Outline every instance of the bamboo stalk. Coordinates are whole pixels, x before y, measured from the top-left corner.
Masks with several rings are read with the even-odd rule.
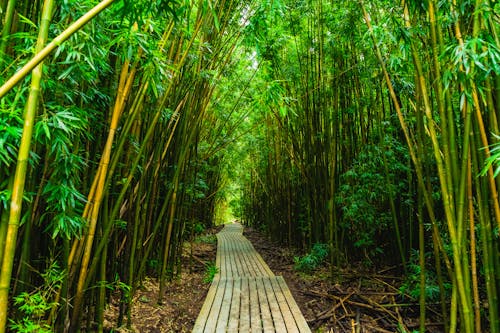
[[[0,333],[4,333],[6,329],[9,299],[9,290],[16,247],[17,237],[21,217],[23,196],[33,129],[38,106],[38,102],[43,71],[43,63],[41,63],[33,69],[30,91],[25,109],[23,131],[20,144],[13,183],[12,194],[8,224],[5,243],[4,254],[0,276]],[[55,0],[45,0],[44,2],[40,27],[35,52],[38,54],[43,48],[47,40],[49,28]]]
[[[469,151],[468,153],[469,156],[467,166],[467,188],[468,202],[470,238],[470,246],[472,281],[473,293],[474,306],[475,326],[476,333],[481,333],[481,327],[480,302],[478,283],[477,269],[476,248],[475,225],[473,197],[472,176],[472,169],[470,153]]]
[[[11,210],[7,209],[11,206],[7,206],[6,208],[2,208],[0,218],[0,267],[2,267],[2,263],[4,259],[4,252],[7,234],[9,218],[9,211]],[[14,176],[13,175],[8,178],[7,183],[7,190],[8,192],[12,192],[13,184],[14,180]]]
[[[80,267],[80,272],[75,293],[73,314],[72,321],[72,332],[79,326],[80,310],[82,305],[84,290],[84,286],[88,273],[87,269],[90,261],[100,208],[105,191],[105,183],[114,139],[126,99],[130,91],[131,86],[128,82],[133,81],[135,70],[128,71],[130,63],[127,59],[122,66],[117,95],[112,114],[108,135],[99,165],[100,166],[94,180],[96,183],[96,189],[93,197],[87,203],[85,211],[88,211],[88,216],[83,216],[88,218],[89,222],[88,231],[83,245],[83,255]]]
[[[16,0],[9,0],[7,4],[5,16],[4,23],[2,31],[0,46],[0,57],[4,57],[7,48],[8,42],[8,38],[10,34],[16,4]]]
[[[15,74],[0,87],[0,99],[27,75],[39,64],[54,50],[91,20],[115,1],[116,0],[103,0],[101,2],[72,24],[65,30],[42,49]]]

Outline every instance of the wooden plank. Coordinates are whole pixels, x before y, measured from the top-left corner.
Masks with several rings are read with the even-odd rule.
[[[223,269],[222,273],[224,277],[228,277],[232,276],[230,269],[231,269],[230,256],[230,251],[229,246],[227,240],[227,234],[224,233],[223,243],[223,247],[221,249],[222,253],[221,256],[223,257],[224,263]]]
[[[261,263],[260,263],[256,257],[257,253],[249,241],[245,239],[248,244],[245,250],[242,254],[242,255],[245,259],[250,273],[250,276],[274,276],[274,274],[270,270],[268,271],[262,267]]]
[[[274,327],[270,309],[262,277],[257,277],[256,279],[257,291],[259,299],[258,305],[260,306],[261,317],[263,325],[263,332],[265,333],[270,332],[274,332]]]
[[[250,308],[251,328],[251,332],[262,332],[262,320],[260,312],[259,299],[257,289],[256,278],[249,278],[249,289],[250,293],[249,297],[250,301]]]
[[[231,300],[233,289],[233,279],[225,279],[221,282],[224,286],[223,289],[224,293],[219,296],[220,300],[219,311],[215,325],[215,332],[219,332],[224,331],[227,327],[227,323],[229,316],[229,311],[231,307]],[[214,305],[215,307],[215,302]]]
[[[234,242],[234,236],[232,233],[228,238],[228,246],[230,249],[230,254],[232,259],[232,263],[231,267],[233,276],[239,276],[239,271],[238,266],[239,264],[237,256],[235,254],[235,250],[236,250]]]
[[[251,323],[250,314],[250,299],[249,280],[248,276],[241,279],[241,298],[240,303],[239,324],[240,332],[250,332],[250,321]],[[260,322],[260,317],[259,320]]]
[[[244,245],[243,241],[244,239],[241,235],[239,238],[234,240],[235,246],[235,250],[234,254],[238,261],[238,272],[240,276],[251,276],[251,267],[249,267],[248,263],[248,259],[246,255],[245,254]]]
[[[278,275],[277,280],[281,288],[282,292],[295,319],[295,321],[300,332],[307,333],[311,331],[305,319],[295,301],[283,277],[279,276]]]
[[[220,273],[221,257],[221,252],[222,254],[221,248],[222,244],[221,237],[224,237],[219,233],[216,235],[217,239],[217,245],[216,262],[216,267],[218,267]]]
[[[245,258],[246,258],[250,273],[253,276],[263,276],[262,271],[259,266],[255,259],[255,255],[256,253],[254,249],[247,246],[246,245],[246,249],[244,253]]]
[[[244,241],[244,245],[245,249],[243,253],[244,253],[247,258],[248,264],[251,268],[252,274],[255,276],[274,276],[274,274],[258,253],[253,246],[250,241],[243,237]]]
[[[274,276],[274,274],[267,264],[265,262],[258,252],[254,249],[256,256],[257,261],[260,265],[263,271],[263,274],[270,276]]]
[[[241,240],[238,240],[238,247],[237,252],[236,254],[241,264],[241,272],[242,276],[252,276],[253,269],[249,264],[248,258],[245,251],[244,244]]]
[[[286,328],[275,293],[270,280],[275,278],[273,277],[265,277],[267,278],[262,278],[270,310],[272,317],[274,328],[277,332],[286,332]],[[281,289],[280,292],[281,294]]]
[[[212,306],[206,321],[205,328],[203,332],[207,332],[208,333],[216,331],[217,323],[219,316],[221,308],[226,285],[226,278],[221,278],[218,285]]]
[[[278,302],[283,319],[286,326],[286,332],[293,333],[298,333],[299,331],[294,317],[290,309],[287,301],[279,284],[278,279],[281,277],[275,277],[269,279],[273,288],[277,301]]]
[[[216,277],[212,282],[201,310],[196,320],[193,330],[194,333],[203,332],[205,328],[206,323],[214,302],[217,291],[218,291],[219,277]]]
[[[228,322],[227,329],[228,332],[238,332],[240,313],[240,302],[241,298],[242,278],[235,278],[233,285],[231,305]]]
[[[220,308],[220,312],[217,321],[216,332],[222,332],[226,330],[228,323],[229,316],[231,305],[234,279],[225,279],[225,289],[224,294],[222,298],[222,302]]]
[[[231,247],[231,255],[232,255],[234,259],[233,264],[233,272],[235,276],[245,276],[244,273],[244,263],[241,259],[239,255],[240,250],[239,249],[238,239],[237,235],[232,235],[230,239]]]
[[[226,275],[226,253],[225,248],[226,246],[225,237],[223,233],[218,233],[217,235],[218,243],[217,252],[219,261],[218,266],[220,275],[225,277]]]

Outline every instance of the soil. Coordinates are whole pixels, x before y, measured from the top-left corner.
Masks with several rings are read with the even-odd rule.
[[[402,297],[398,289],[402,281],[390,268],[376,272],[370,271],[355,265],[356,269],[348,269],[336,270],[333,280],[328,265],[309,274],[299,273],[295,270],[293,258],[298,254],[292,250],[281,246],[268,240],[264,235],[250,228],[245,228],[244,234],[252,243],[275,274],[283,276],[313,332],[398,332],[403,325],[408,332],[418,329],[418,303]],[[161,305],[158,304],[158,281],[154,278],[148,278],[135,296],[132,317],[132,329],[120,328],[113,328],[113,332],[161,333],[166,332],[191,332],[210,285],[205,281],[206,263],[215,262],[216,254],[216,242],[195,242],[193,250],[194,260],[190,260],[189,244],[182,259],[182,274],[178,279],[168,284]],[[118,314],[118,300],[115,299],[106,312],[106,325],[108,332],[115,325]],[[440,332],[444,328],[438,323],[428,322],[427,332]],[[213,240],[214,236],[203,238]],[[214,235],[218,230],[213,230]]]
[[[244,234],[252,243],[275,274],[283,276],[305,318],[313,332],[354,332],[358,333],[381,332],[402,332],[411,332],[419,328],[419,307],[418,300],[412,300],[408,297],[403,297],[398,289],[404,281],[396,272],[395,267],[389,267],[378,271],[374,271],[366,268],[361,264],[351,264],[349,269],[341,269],[335,268],[331,273],[331,266],[327,263],[315,271],[308,274],[297,272],[294,268],[294,257],[300,255],[291,249],[272,242],[259,232],[250,228],[244,228]],[[430,309],[432,313],[430,321],[426,323],[426,332],[443,332],[442,323],[436,323],[437,314],[434,309]]]
[[[147,278],[134,297],[132,312],[132,324],[130,329],[123,327],[116,328],[119,309],[119,296],[115,295],[105,314],[105,330],[111,332],[130,333],[128,332],[147,333],[191,332],[210,286],[210,282],[205,281],[206,264],[215,263],[216,255],[216,239],[214,235],[219,231],[214,230],[193,243],[193,260],[190,256],[190,244],[186,242],[182,263],[181,275],[175,280],[167,284],[165,293],[159,305],[158,301],[159,287],[158,278]]]

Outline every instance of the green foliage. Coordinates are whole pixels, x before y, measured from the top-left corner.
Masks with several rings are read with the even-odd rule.
[[[474,38],[468,38],[464,41],[464,45],[453,45],[448,47],[442,57],[451,60],[449,69],[445,74],[445,84],[448,88],[452,81],[466,82],[468,80],[473,80],[477,83],[484,81],[490,75],[500,73],[500,51],[495,42],[488,37],[487,39],[478,37]],[[481,85],[478,84],[477,88],[481,89]]]
[[[212,283],[212,280],[213,282],[215,276],[218,272],[219,271],[217,266],[216,266],[215,262],[208,262],[205,266],[205,273],[203,281],[205,283]]]
[[[119,275],[116,273],[113,281],[100,281],[97,283],[97,287],[101,287],[102,286],[109,290],[122,292],[125,298],[131,297],[130,293],[132,289],[130,285],[126,283],[121,280]]]
[[[406,152],[402,145],[389,135],[385,135],[383,144],[373,144],[364,146],[355,159],[350,169],[341,175],[341,183],[337,197],[337,203],[342,206],[343,220],[342,227],[349,230],[348,234],[352,243],[355,247],[366,250],[373,255],[379,254],[382,250],[377,243],[377,235],[391,227],[392,218],[389,207],[389,194],[395,197],[407,193],[407,185],[404,175],[407,171],[407,167],[404,163]]]
[[[148,268],[156,270],[157,269],[161,266],[160,264],[160,260],[156,258],[152,258],[152,259],[147,260],[147,264]]]
[[[58,303],[53,300],[60,289],[66,274],[63,270],[60,269],[58,264],[54,262],[47,268],[45,272],[40,274],[44,282],[44,284],[32,292],[24,292],[14,297],[14,305],[17,309],[24,317],[19,320],[11,320],[10,326],[13,331],[19,333],[37,332],[38,333],[49,333],[53,332],[51,328],[46,322],[46,317],[50,312]]]
[[[128,0],[124,0],[121,4],[122,6],[118,9],[121,14],[122,19],[126,18],[130,22],[135,22],[137,21],[142,24],[146,20],[152,15],[160,15],[177,17],[177,8],[175,8],[179,6],[179,0],[148,0],[144,1]]]
[[[52,329],[48,325],[44,324],[38,324],[26,318],[24,318],[20,321],[10,323],[10,327],[14,332],[21,333],[53,333]]]
[[[295,261],[294,269],[298,271],[306,273],[310,273],[319,267],[324,261],[327,257],[329,252],[329,248],[328,244],[317,243],[313,245],[310,253],[304,256],[300,257],[298,256],[294,257],[294,263]]]
[[[410,261],[407,266],[408,270],[408,274],[404,282],[399,289],[403,297],[408,296],[416,300],[419,298],[421,292],[420,285],[420,276],[421,268],[418,262],[419,258],[419,254],[417,250],[413,250],[410,259]],[[440,298],[440,291],[435,273],[430,269],[426,269],[425,297],[428,302],[437,302]],[[451,288],[451,284],[445,282],[444,287],[448,292]]]
[[[7,109],[3,105],[0,109],[0,147],[3,147],[0,150],[0,166],[3,170],[9,168],[16,159],[18,147],[21,136],[22,128],[22,120],[19,112],[15,112]]]
[[[500,141],[491,145],[490,146],[490,153],[491,153],[490,157],[486,159],[485,164],[480,174],[482,176],[486,175],[490,167],[494,166],[495,167],[494,172],[494,177],[497,177],[500,172]],[[492,135],[498,140],[500,140],[500,136],[495,134]]]
[[[210,234],[206,234],[208,235],[200,235],[196,237],[195,242],[200,243],[215,244],[217,243],[217,239],[216,235]]]
[[[197,236],[198,235],[204,232],[205,231],[205,227],[202,223],[196,222],[198,223],[195,223],[193,227],[194,228],[194,232]]]

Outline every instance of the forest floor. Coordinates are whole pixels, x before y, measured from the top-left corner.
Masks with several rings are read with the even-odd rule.
[[[124,327],[116,328],[119,311],[119,302],[118,295],[112,298],[112,302],[106,312],[105,326],[108,332],[125,333],[133,332],[138,333],[190,332],[200,311],[211,283],[206,281],[206,264],[215,264],[217,246],[215,234],[220,230],[220,228],[209,231],[206,235],[197,238],[193,245],[193,259],[191,259],[190,243],[186,243],[184,253],[182,257],[182,272],[180,277],[167,284],[161,304],[158,304],[159,284],[157,278],[147,278],[134,297],[132,315],[132,327],[128,329]]]
[[[364,333],[379,332],[383,333],[402,332],[413,332],[418,330],[419,320],[419,307],[418,300],[412,300],[408,297],[403,297],[399,289],[404,281],[398,274],[394,274],[394,267],[390,267],[376,271],[366,268],[361,264],[351,264],[349,269],[335,269],[333,280],[331,276],[329,263],[309,274],[299,273],[294,268],[294,257],[298,255],[293,250],[272,242],[262,234],[250,228],[244,228],[244,234],[251,242],[275,274],[283,276],[297,303],[313,332],[343,333],[348,332]],[[434,322],[437,315],[434,311],[426,325],[426,332],[443,332],[442,323]]]
[[[268,240],[264,235],[250,228],[245,228],[244,234],[251,242],[275,274],[284,277],[298,305],[302,311],[313,332],[403,332],[402,326],[408,333],[418,329],[418,302],[403,299],[398,289],[402,282],[400,277],[390,275],[390,270],[375,272],[359,268],[339,271],[335,280],[331,280],[328,266],[318,270],[309,275],[297,272],[294,268],[294,252]],[[204,236],[194,243],[193,252],[195,260],[190,260],[188,244],[186,253],[183,257],[181,277],[167,285],[162,305],[158,305],[158,283],[156,279],[150,278],[145,281],[143,287],[135,294],[132,315],[132,329],[119,328],[112,331],[122,333],[135,332],[148,333],[191,332],[210,285],[205,281],[206,271],[205,263],[215,263],[216,245],[214,234],[219,230],[213,230],[211,235]],[[118,299],[114,299],[106,313],[106,320],[108,333],[115,324],[118,313]],[[439,324],[429,323],[427,332],[439,332],[443,329]]]

